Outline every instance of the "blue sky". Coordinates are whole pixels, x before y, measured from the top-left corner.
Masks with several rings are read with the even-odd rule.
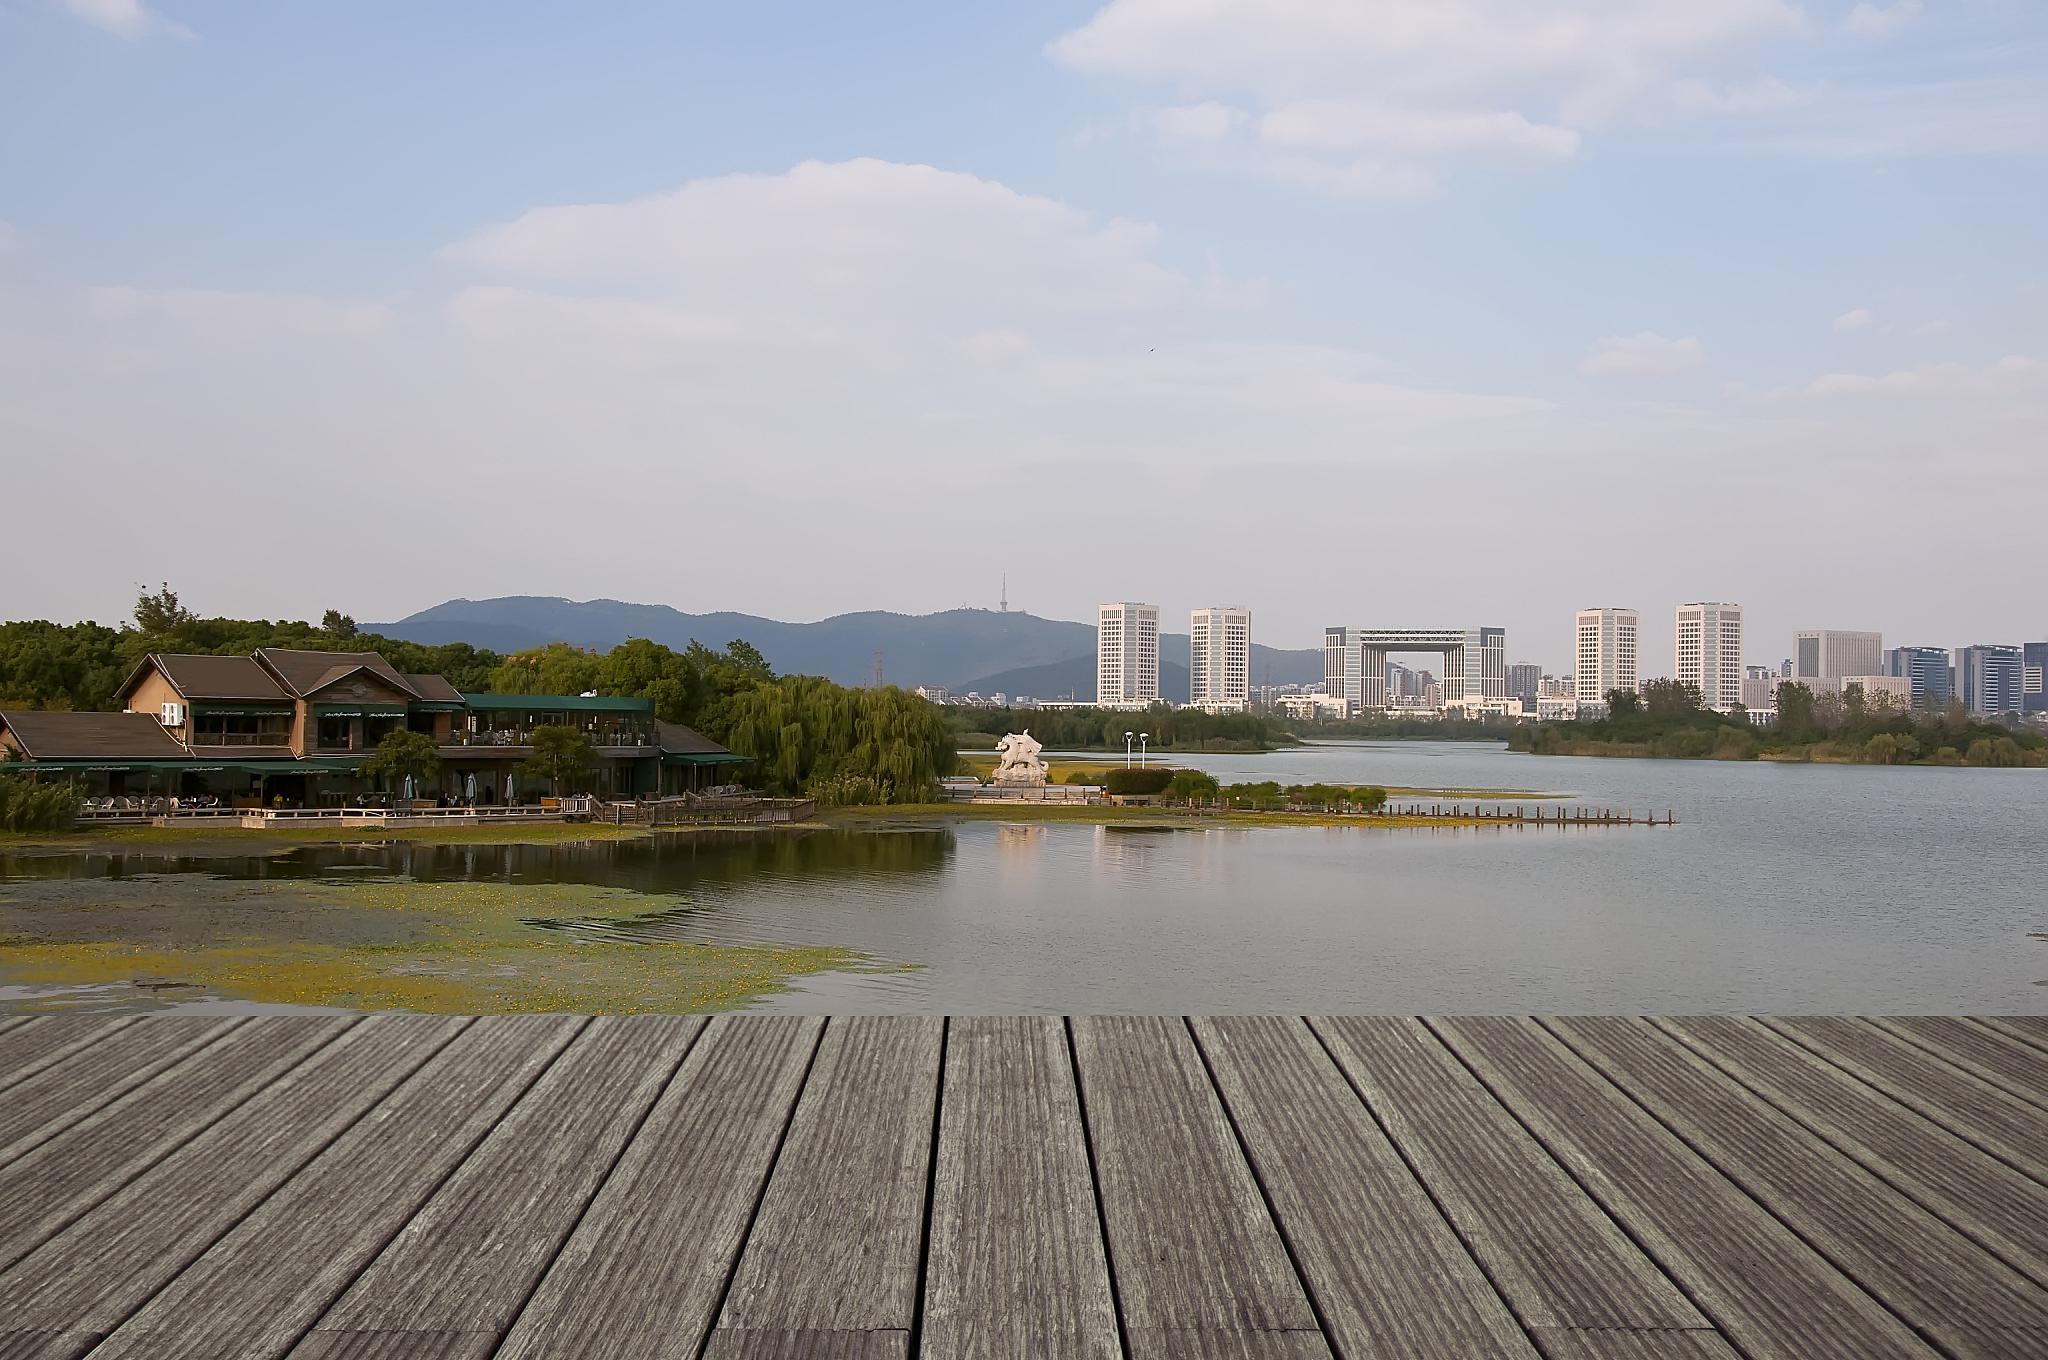
[[[1897,641],[1951,643],[2048,635],[2036,527],[2048,505],[2048,10],[2020,2],[1321,0],[1020,6],[316,5],[0,0],[0,445],[56,499],[93,506],[93,548],[56,578],[38,567],[77,527],[33,518],[0,538],[11,615],[119,617],[138,582],[166,576],[209,612],[391,617],[455,594],[603,595],[792,617],[991,602],[999,572],[1034,612],[1082,618],[1098,597],[1251,604],[1262,641],[1310,646],[1323,623],[1505,623],[1516,657],[1563,664],[1573,608],[1598,601],[1643,609],[1651,658],[1676,601],[1732,597],[1750,606],[1753,660],[1776,660],[1798,626],[1880,627]],[[466,541],[448,507],[478,507],[490,537]],[[194,528],[181,551],[162,551],[165,518]]]

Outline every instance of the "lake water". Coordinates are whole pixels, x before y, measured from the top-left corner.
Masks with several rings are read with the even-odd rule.
[[[1338,744],[1267,754],[1176,757],[1225,779],[1558,791],[1591,805],[1677,811],[1676,827],[1367,829],[1304,827],[1180,829],[986,822],[873,830],[721,835],[588,845],[322,848],[252,859],[0,858],[0,880],[128,874],[591,882],[645,892],[648,914],[625,924],[550,923],[569,947],[593,930],[718,942],[845,945],[906,970],[815,975],[757,1003],[759,1009],[813,1011],[2048,1012],[2048,875],[2043,874],[2048,772],[1612,760],[1525,756],[1474,743]]]

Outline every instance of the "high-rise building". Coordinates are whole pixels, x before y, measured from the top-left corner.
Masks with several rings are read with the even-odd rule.
[[[1393,629],[1330,627],[1325,632],[1325,692],[1345,703],[1349,713],[1389,707],[1388,654],[1399,652],[1437,652],[1445,658],[1441,690],[1447,701],[1468,698],[1504,698],[1508,687],[1504,628],[1439,629]]]
[[[1837,630],[1806,630],[1795,634],[1794,679],[1829,679],[1847,676],[1867,676],[1883,674],[1884,652],[1881,633]]]
[[[1097,703],[1104,707],[1143,708],[1159,700],[1159,608],[1155,605],[1133,602],[1111,602],[1098,606]]]
[[[1517,663],[1509,665],[1507,676],[1507,691],[1509,696],[1522,698],[1526,704],[1532,704],[1539,694],[1543,674],[1540,664]]]
[[[1601,703],[1612,690],[1635,692],[1638,687],[1638,655],[1639,613],[1632,608],[1594,607],[1579,610],[1576,617],[1576,699],[1582,703]]]
[[[1193,610],[1190,617],[1190,702],[1196,707],[1212,711],[1234,711],[1246,708],[1249,694],[1250,648],[1250,610],[1239,607],[1213,607]]]
[[[1771,667],[1753,666],[1748,668],[1741,685],[1742,706],[1751,713],[1774,710],[1777,702],[1777,686],[1784,682]]]
[[[2023,712],[2030,714],[2048,712],[2048,641],[2024,643],[2022,647],[2023,675]]]
[[[1729,712],[1741,703],[1743,620],[1741,605],[1723,602],[1696,602],[1678,605],[1676,612],[1675,679],[1696,688],[1705,707]]]
[[[1911,701],[1917,707],[1940,707],[1946,705],[1954,692],[1950,653],[1945,648],[1916,646],[1891,648],[1886,652],[1883,672],[1888,675],[1906,678],[1911,682]]]
[[[2024,670],[2021,647],[2008,645],[1980,644],[1955,650],[1955,675],[1959,696],[1968,712],[1980,716],[1993,717],[2022,712],[2024,696]]]

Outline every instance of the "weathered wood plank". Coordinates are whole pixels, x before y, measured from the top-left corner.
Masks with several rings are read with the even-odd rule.
[[[1956,1357],[1988,1357],[2048,1351],[2048,1294],[1954,1228],[1733,1080],[1668,1034],[1639,1018],[1597,1017],[1548,1019],[1542,1023],[1730,1180],[1901,1318]]]
[[[2048,1182],[2048,1144],[2041,1110],[1854,1017],[1810,1017],[1763,1017],[1761,1022],[1977,1146],[2040,1181]]]
[[[830,1022],[704,1355],[709,1360],[798,1355],[906,1356],[915,1315],[944,1022],[936,1017],[861,1017]]]
[[[1990,1157],[1952,1133],[1754,1021],[1735,1017],[1695,1017],[1655,1021],[1672,1038],[1908,1197],[1966,1233],[2039,1284],[2048,1284],[2048,1189],[2011,1167]]]
[[[1194,1020],[1195,1037],[1333,1347],[1340,1353],[1421,1357],[1536,1357],[1536,1351],[1495,1290],[1313,1034],[1297,1018],[1243,1017]]]
[[[1546,1354],[1563,1352],[1578,1331],[1611,1338],[1638,1332],[1707,1354],[1734,1356],[1699,1311],[1432,1033],[1414,1019],[1379,1017],[1315,1018],[1312,1026],[1521,1320],[1543,1338]]]
[[[501,1360],[544,1360],[571,1355],[583,1360],[636,1360],[641,1356],[695,1357],[713,1319],[818,1044],[821,1022],[808,1017],[714,1017],[624,1153],[497,1352]]]
[[[1984,1016],[1972,1017],[1974,1022],[1999,1032],[2032,1044],[2038,1048],[2048,1050],[2048,1016]]]
[[[0,1269],[8,1266],[151,1167],[234,1107],[259,1094],[301,1061],[356,1023],[353,1017],[276,1016],[238,1028],[0,1169]]]
[[[6,1089],[136,1023],[138,1016],[113,1017],[87,1014],[32,1017],[27,1023],[0,1033],[0,1092]]]
[[[1057,1017],[976,1017],[951,1020],[947,1038],[938,1146],[935,1160],[922,1334],[924,1354],[959,1360],[1034,1360],[1049,1356],[1110,1360],[1120,1355],[1115,1309],[1065,1028]]]
[[[230,1355],[251,1360],[280,1356],[305,1332],[418,1210],[420,1206],[550,1067],[588,1021],[564,1017],[498,1016],[480,1019],[324,1150],[107,1337],[93,1353],[101,1360],[213,1360]]]
[[[1432,1026],[1599,1202],[1687,1292],[1714,1324],[1752,1360],[1929,1356],[1933,1350],[1896,1318],[1595,1072],[1532,1021],[1460,1017],[1431,1021]]]
[[[2048,1053],[1988,1026],[1960,1017],[1871,1017],[1871,1023],[2010,1093],[2039,1106],[2048,1106]]]
[[[243,1021],[229,1018],[161,1017],[139,1026],[130,1026],[60,1062],[11,1085],[0,1100],[0,1165],[15,1159],[63,1129],[115,1101],[190,1054],[226,1035]]]
[[[89,1350],[401,1082],[473,1022],[451,1017],[371,1016],[237,1108],[0,1274],[0,1347],[12,1336],[41,1337],[41,1349],[24,1353],[56,1359]]]
[[[652,1104],[670,1080],[705,1021],[689,1017],[600,1017],[559,1058],[290,1353],[302,1360],[329,1360],[384,1353],[399,1345],[425,1346],[435,1356],[481,1360],[491,1354]]]
[[[1154,1017],[1075,1017],[1071,1022],[1082,1099],[1094,1155],[1111,1263],[1131,1359],[1191,1355],[1261,1357],[1328,1356],[1328,1344],[1183,1021]]]

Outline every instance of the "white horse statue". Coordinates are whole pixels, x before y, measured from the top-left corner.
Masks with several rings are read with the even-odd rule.
[[[1021,785],[1044,786],[1048,779],[1047,765],[1040,759],[1042,744],[1031,737],[1028,730],[1020,734],[1007,734],[996,745],[999,761],[993,780],[997,785]]]

